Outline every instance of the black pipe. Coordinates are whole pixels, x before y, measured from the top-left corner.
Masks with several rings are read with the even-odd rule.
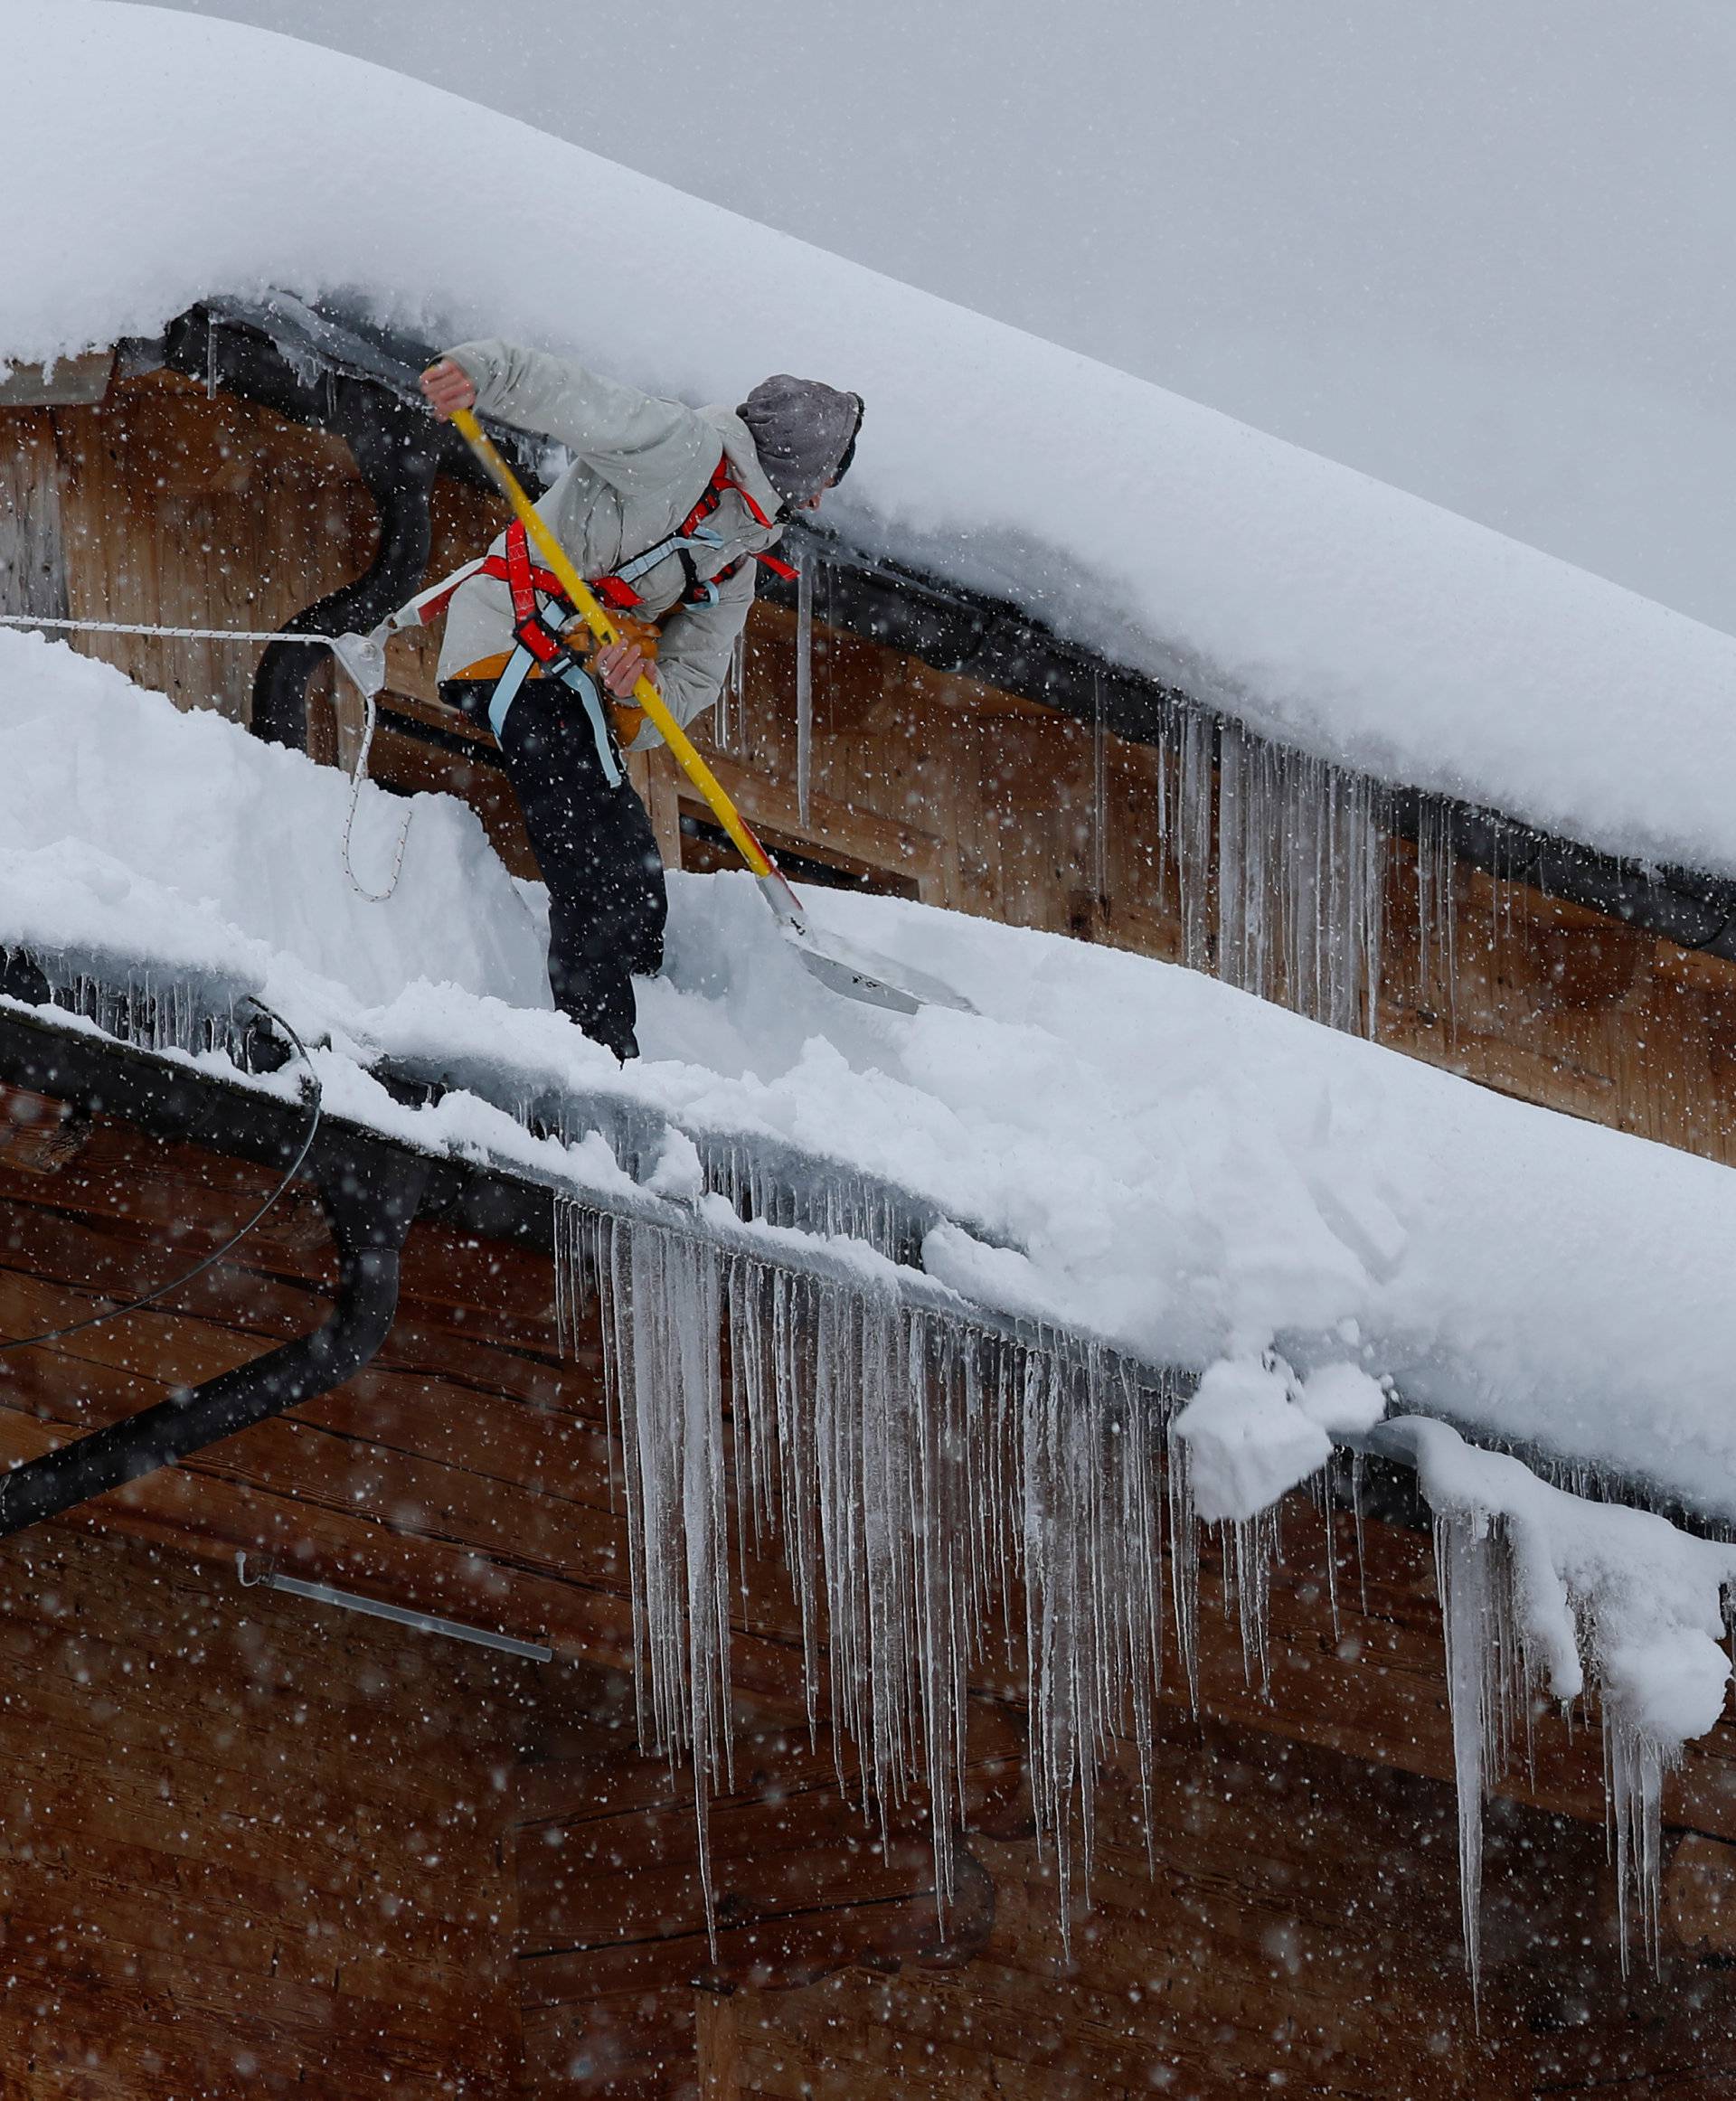
[[[414,1155],[380,1151],[371,1161],[359,1147],[318,1173],[319,1194],[332,1228],[341,1269],[335,1312],[319,1329],[99,1431],[77,1438],[0,1476],[0,1538],[54,1516],[343,1384],[372,1361],[391,1331],[397,1305],[401,1250],[422,1195],[427,1171]]]
[[[430,497],[445,446],[444,432],[428,413],[346,376],[334,382],[334,404],[326,427],[344,437],[379,511],[379,532],[374,558],[364,574],[307,608],[284,625],[284,635],[365,633],[413,595],[423,583],[431,544]],[[273,643],[265,648],[252,684],[251,729],[262,740],[306,749],[307,687],[324,653],[289,643]]]

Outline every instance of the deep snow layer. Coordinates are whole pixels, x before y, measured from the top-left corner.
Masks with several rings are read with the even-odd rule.
[[[401,886],[389,905],[365,903],[340,873],[344,780],[210,714],[189,715],[65,647],[0,630],[0,837],[8,842],[0,937],[99,962],[106,974],[159,958],[209,980],[260,990],[306,1032],[330,1033],[322,1061],[334,1107],[391,1124],[406,1116],[360,1067],[382,1054],[486,1079],[496,1100],[578,1090],[643,1103],[692,1133],[769,1133],[822,1158],[892,1178],[978,1230],[937,1228],[924,1250],[929,1273],[983,1305],[1053,1319],[1156,1362],[1194,1367],[1275,1346],[1300,1376],[1346,1360],[1462,1424],[1647,1475],[1694,1503],[1735,1513],[1736,1175],[1706,1162],[1511,1101],[1170,966],[897,901],[813,893],[816,919],[955,983],[981,1011],[900,1016],[839,1000],[799,969],[745,878],[676,878],[667,975],[642,987],[642,1062],[624,1069],[547,1007],[538,890],[505,875],[468,809],[444,797],[417,797]],[[421,1119],[424,1140],[481,1146],[593,1188],[617,1173],[596,1143],[570,1153],[462,1094]],[[370,787],[363,794],[354,852],[364,881],[387,865],[403,804]]]
[[[499,333],[579,354],[653,390],[732,401],[769,370],[808,371],[863,391],[870,405],[859,464],[837,513],[848,535],[1014,598],[1055,627],[1317,753],[1410,784],[1471,797],[1605,848],[1735,874],[1736,640],[1177,397],[711,207],[516,123],[381,69],[260,32],[106,0],[0,0],[12,206],[0,222],[0,358],[39,359],[155,329],[202,296],[285,287],[308,297],[332,294],[437,340]],[[65,152],[66,86],[78,82],[79,152]]]

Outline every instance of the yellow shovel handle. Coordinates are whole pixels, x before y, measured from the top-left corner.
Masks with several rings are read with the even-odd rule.
[[[590,631],[606,645],[619,639],[617,628],[530,499],[509,465],[482,429],[471,410],[458,409],[449,418],[491,476]],[[650,677],[641,674],[633,690],[633,700],[643,709],[704,798],[753,873],[761,880],[778,877],[775,866],[739,814],[733,803],[676,721]]]

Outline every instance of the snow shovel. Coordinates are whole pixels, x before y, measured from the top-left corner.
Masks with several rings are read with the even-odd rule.
[[[975,1012],[967,999],[935,979],[816,931],[795,892],[741,817],[730,797],[669,711],[654,682],[642,674],[634,687],[632,699],[645,711],[704,798],[756,879],[782,930],[811,974],[836,993],[906,1013],[930,1003],[966,1013]],[[512,471],[468,409],[454,410],[450,419],[494,480],[590,631],[604,645],[618,640],[618,631]],[[369,638],[357,638],[363,650]]]

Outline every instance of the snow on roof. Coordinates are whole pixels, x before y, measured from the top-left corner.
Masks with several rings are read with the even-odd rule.
[[[1736,641],[1488,531],[1147,384],[741,219],[502,117],[373,66],[263,32],[108,0],[16,1],[5,10],[9,209],[0,228],[0,359],[39,361],[156,330],[203,297],[284,289],[333,298],[433,341],[504,334],[577,355],[656,391],[733,401],[769,370],[808,372],[863,392],[869,406],[858,466],[834,508],[848,538],[1015,601],[1061,633],[1326,758],[1484,804],[1609,851],[1736,875]],[[80,113],[75,147],[65,131],[70,91]]]
[[[1349,1362],[1469,1429],[1647,1478],[1690,1503],[1736,1517],[1736,1299],[1727,1288],[1736,1178],[1711,1163],[1511,1100],[1157,961],[891,900],[811,892],[817,920],[957,985],[980,1011],[899,1015],[838,999],[799,969],[747,878],[675,876],[666,974],[640,986],[643,1060],[624,1069],[548,1007],[540,888],[508,876],[467,807],[446,796],[417,796],[400,887],[387,904],[365,902],[342,875],[345,779],[212,714],[185,714],[63,645],[0,630],[1,947],[22,946],[105,977],[182,976],[260,993],[315,1041],[333,1106],[389,1130],[410,1127],[370,1067],[448,1073],[462,1088],[419,1128],[424,1145],[477,1146],[581,1189],[620,1178],[611,1159],[531,1136],[498,1105],[584,1098],[641,1111],[704,1142],[736,1134],[898,1185],[939,1218],[920,1250],[929,1277],[989,1311],[1055,1324],[1153,1364],[1196,1369],[1276,1346],[1302,1376]],[[406,804],[369,786],[358,811],[354,859],[363,883],[384,875]]]

